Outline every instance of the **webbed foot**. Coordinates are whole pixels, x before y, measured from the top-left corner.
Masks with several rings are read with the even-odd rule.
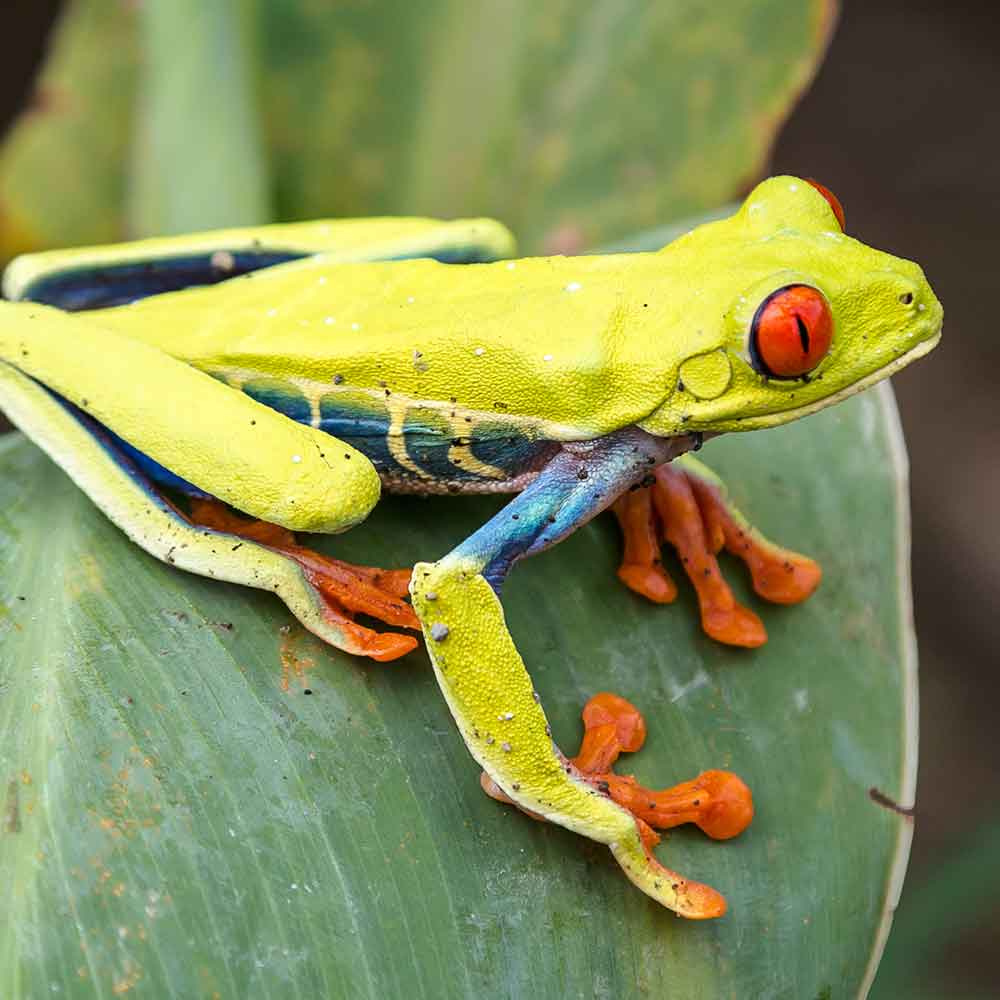
[[[364,614],[392,626],[419,630],[420,624],[411,606],[406,602],[411,570],[390,570],[356,565],[326,556],[298,544],[293,533],[282,527],[262,521],[246,519],[217,500],[195,499],[191,501],[190,519],[196,524],[255,542],[289,558],[300,566],[304,576],[322,602],[322,612],[328,623],[336,628],[344,639],[337,644],[346,651],[384,662],[396,659],[412,651],[419,644],[416,637],[393,632],[381,633],[357,623],[354,615]]]
[[[750,569],[755,592],[773,603],[792,604],[805,600],[819,585],[822,570],[814,560],[774,544],[753,527],[732,503],[721,480],[701,463],[687,455],[655,470],[653,483],[622,495],[613,508],[625,537],[623,560],[617,574],[627,587],[657,603],[671,603],[678,590],[661,563],[660,548],[664,541],[674,547],[698,595],[703,630],[711,637],[730,646],[757,647],[767,641],[767,631],[757,614],[738,603],[723,577],[715,556],[723,548],[740,558]]]
[[[634,777],[616,775],[612,769],[621,753],[638,751],[646,740],[646,723],[640,711],[625,699],[603,691],[592,697],[581,712],[585,730],[579,753],[568,761],[600,791],[606,794],[635,817],[644,846],[649,850],[660,841],[657,831],[692,822],[711,838],[721,840],[738,836],[750,824],[754,812],[751,792],[744,782],[733,773],[720,770],[705,771],[692,780],[658,791],[648,789],[638,783]],[[484,791],[498,801],[515,804],[484,770],[480,780]],[[540,815],[524,810],[535,819],[544,819]]]

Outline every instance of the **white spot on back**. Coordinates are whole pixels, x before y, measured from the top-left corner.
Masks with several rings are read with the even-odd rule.
[[[579,291],[582,287],[581,282],[573,281],[565,286],[565,291],[570,292],[574,292]]]
[[[222,250],[212,253],[210,260],[211,266],[216,269],[226,271],[232,271],[235,267],[235,260],[233,254],[227,251]]]

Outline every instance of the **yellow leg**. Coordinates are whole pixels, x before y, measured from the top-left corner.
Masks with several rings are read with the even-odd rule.
[[[415,611],[420,619],[436,677],[470,752],[504,793],[522,808],[608,846],[630,880],[644,892],[681,916],[697,919],[721,916],[727,907],[724,898],[711,887],[685,878],[659,864],[645,844],[636,817],[617,803],[559,752],[552,740],[547,721],[522,660],[507,629],[500,601],[473,561],[449,557],[436,564],[419,563],[414,569],[410,591]]]

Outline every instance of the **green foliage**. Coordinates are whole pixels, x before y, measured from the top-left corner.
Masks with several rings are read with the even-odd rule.
[[[606,849],[486,799],[421,651],[391,666],[363,662],[333,651],[300,631],[274,597],[172,571],[127,543],[55,467],[22,440],[10,437],[0,452],[0,615],[8,829],[0,864],[11,918],[0,922],[0,995],[35,996],[55,982],[72,996],[103,995],[132,976],[139,996],[460,996],[777,997],[854,996],[865,975],[908,841],[908,821],[868,797],[871,786],[899,801],[912,797],[913,670],[908,617],[902,457],[889,392],[883,390],[784,429],[711,442],[707,454],[764,529],[821,559],[827,577],[816,596],[800,608],[763,608],[771,641],[754,653],[723,648],[701,635],[689,591],[674,608],[653,607],[625,590],[614,577],[620,545],[612,518],[600,518],[551,552],[518,568],[504,593],[508,618],[562,747],[576,749],[582,703],[598,689],[623,693],[646,711],[651,738],[628,764],[646,785],[667,785],[711,766],[733,767],[752,785],[759,815],[736,841],[714,844],[696,831],[675,832],[658,851],[664,862],[727,893],[732,911],[715,924],[681,922],[629,886]],[[447,550],[496,510],[502,500],[389,499],[362,528],[321,543],[324,550],[352,560],[400,566]],[[306,672],[282,689],[282,665]]]
[[[448,0],[316,3],[303,0],[152,0],[129,6],[114,0],[78,0],[69,8],[39,88],[44,98],[20,119],[0,160],[0,250],[105,241],[130,233],[258,221],[269,210],[281,219],[371,214],[495,215],[514,228],[528,252],[545,247],[577,250],[716,206],[759,175],[776,128],[811,75],[832,23],[834,0],[729,2],[708,8],[698,0],[587,2],[576,0],[499,0],[493,4]],[[138,174],[123,169],[133,155]]]
[[[908,847],[909,821],[869,798],[872,786],[896,801],[912,800],[914,727],[904,459],[890,393],[885,389],[783,430],[711,442],[707,457],[729,480],[737,501],[772,535],[819,558],[828,574],[820,592],[801,609],[763,609],[772,639],[754,653],[723,649],[701,635],[687,591],[672,610],[644,604],[614,580],[619,541],[607,517],[515,572],[504,597],[509,621],[564,749],[576,748],[579,707],[597,689],[617,690],[645,710],[652,736],[631,765],[644,783],[663,786],[715,765],[737,769],[754,788],[759,817],[739,840],[719,845],[685,829],[659,850],[666,863],[727,893],[732,911],[715,924],[680,923],[628,885],[605,849],[486,800],[421,652],[384,667],[348,658],[303,634],[273,597],[177,573],[131,546],[41,454],[17,436],[0,443],[0,711],[5,802],[0,840],[0,996],[143,996],[490,996],[853,997],[871,977]],[[77,0],[63,22],[35,110],[21,119],[0,159],[0,251],[282,216],[392,212],[501,215],[525,236],[528,247],[589,245],[722,204],[758,171],[774,129],[816,61],[830,16],[829,4],[729,3],[711,20],[695,1],[432,3],[185,2]],[[500,500],[387,499],[362,528],[320,545],[345,559],[398,566],[442,553],[487,518]]]

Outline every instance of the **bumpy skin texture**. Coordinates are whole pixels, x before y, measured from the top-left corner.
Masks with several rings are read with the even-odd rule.
[[[223,499],[238,509],[297,529],[341,531],[363,518],[377,498],[379,483],[416,492],[523,490],[506,508],[440,562],[417,564],[410,589],[440,686],[473,755],[505,794],[523,808],[609,845],[631,881],[685,917],[718,916],[725,906],[717,892],[662,868],[648,852],[634,816],[579,775],[552,743],[528,675],[507,630],[497,593],[514,562],[554,544],[709,433],[779,425],[858,391],[932,349],[940,334],[941,308],[916,265],[868,248],[843,234],[827,199],[800,179],[779,176],[759,185],[734,217],[699,228],[658,253],[575,258],[543,258],[453,267],[440,261],[489,259],[510,252],[510,234],[489,221],[383,220],[304,224],[42,255],[13,263],[3,285],[10,298],[48,298],[90,308],[127,297],[150,259],[150,292],[195,281],[195,286],[76,317],[36,304],[0,304],[0,404],[130,536],[159,557],[196,572],[278,591],[305,625],[340,648],[358,651],[295,561],[252,541],[233,547],[231,534],[190,524],[160,498],[148,478],[162,465],[187,486]],[[769,380],[753,367],[749,340],[756,310],[775,291],[791,284],[815,287],[829,304],[835,330],[830,350],[805,380]],[[303,258],[226,280],[273,252]],[[61,394],[61,404],[26,375]]]
[[[736,216],[700,227],[656,253],[509,261],[458,268],[427,259],[354,264],[320,255],[209,288],[153,297],[124,310],[89,313],[87,320],[149,343],[198,368],[233,375],[246,371],[337,392],[364,390],[447,412],[453,398],[466,410],[521,419],[558,441],[591,438],[636,423],[653,434],[738,430],[777,425],[859,389],[930,348],[940,326],[940,308],[917,265],[869,248],[842,233],[826,200],[804,182],[781,176],[758,185]],[[759,303],[775,289],[797,282],[818,288],[829,300],[837,332],[832,349],[808,383],[763,380],[749,364],[748,328]]]

